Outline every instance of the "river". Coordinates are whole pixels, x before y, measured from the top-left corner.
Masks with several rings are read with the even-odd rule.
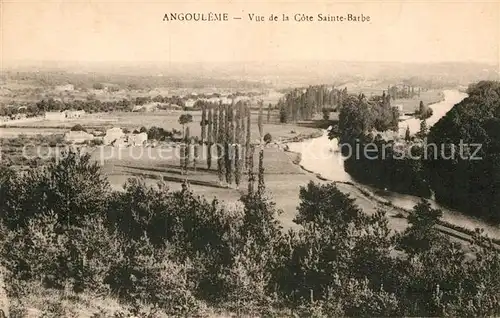
[[[344,169],[344,159],[340,152],[337,139],[329,140],[327,130],[321,137],[288,144],[289,150],[301,154],[301,158],[300,165],[304,168],[322,176],[322,177],[331,181],[342,182],[351,182],[357,186],[369,190],[381,198],[391,202],[394,206],[408,210],[413,208],[421,199],[420,197],[388,191],[382,191],[369,186],[364,185],[354,180]],[[500,239],[500,226],[495,226],[453,210],[444,207],[432,200],[430,200],[431,205],[443,211],[443,220],[447,222],[473,230],[476,228],[480,228],[484,229],[484,233],[491,237]],[[427,120],[429,127],[435,123],[451,109],[455,104],[459,102],[467,96],[466,94],[449,90],[444,92],[445,96],[445,100],[430,106],[433,110],[433,116]],[[420,120],[410,119],[402,123],[405,125],[410,125],[410,131],[417,125],[416,131],[420,130]]]
[[[432,116],[426,120],[427,126],[430,127],[433,125],[442,117],[456,104],[463,100],[468,95],[455,90],[444,90],[444,100],[440,102],[433,104],[429,106],[433,112]],[[420,129],[420,120],[416,118],[412,117],[399,123],[400,131],[406,132],[406,127],[409,127],[411,135],[417,133]]]

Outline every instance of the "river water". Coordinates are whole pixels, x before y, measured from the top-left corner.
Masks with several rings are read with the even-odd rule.
[[[455,90],[444,90],[444,101],[430,105],[433,112],[432,116],[426,120],[428,128],[433,125],[442,117],[456,104],[463,100],[468,95]],[[406,132],[406,127],[409,127],[411,135],[417,133],[420,129],[420,120],[416,118],[411,118],[406,120],[399,123],[400,131]]]
[[[340,152],[337,139],[330,140],[328,137],[328,132],[324,130],[324,134],[320,137],[299,142],[288,144],[289,150],[301,154],[300,166],[321,176],[331,181],[344,182],[351,182],[362,188],[367,189],[381,198],[389,201],[395,206],[408,210],[412,209],[421,199],[420,197],[398,193],[397,192],[385,191],[361,184],[353,179],[344,169],[344,159]],[[431,205],[442,210],[444,221],[470,229],[481,228],[491,237],[500,239],[500,226],[495,226],[453,210],[444,207],[432,200],[430,200]],[[459,102],[468,95],[455,91],[444,91],[445,96],[445,100],[430,106],[433,110],[433,116],[427,120],[429,127],[435,123],[451,109],[455,104]],[[420,121],[415,119],[409,119],[401,124],[405,125],[409,125],[412,133],[417,132],[420,128]]]

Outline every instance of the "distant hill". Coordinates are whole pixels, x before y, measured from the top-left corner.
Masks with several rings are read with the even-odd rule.
[[[298,62],[290,61],[258,61],[236,63],[182,63],[152,62],[132,63],[128,62],[98,63],[68,62],[21,62],[4,65],[4,71],[50,72],[52,78],[56,78],[55,74],[62,72],[65,74],[96,75],[104,79],[120,76],[139,78],[155,85],[159,84],[184,86],[195,85],[207,85],[207,81],[214,85],[239,85],[255,87],[269,85],[283,87],[302,86],[325,83],[340,84],[355,81],[377,80],[383,86],[397,82],[404,82],[410,85],[419,86],[441,87],[465,85],[482,80],[499,80],[499,66],[478,63],[458,62],[420,64],[389,62],[357,62],[335,61],[302,61]]]

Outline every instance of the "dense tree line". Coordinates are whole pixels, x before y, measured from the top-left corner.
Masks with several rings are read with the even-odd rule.
[[[346,99],[340,111],[339,118],[339,139],[345,156],[344,167],[349,174],[359,181],[395,191],[427,197],[431,195],[425,168],[422,161],[413,159],[423,156],[424,148],[421,139],[414,139],[410,137],[409,132],[404,140],[394,139],[385,140],[380,133],[391,130],[397,132],[399,128],[398,122],[399,114],[397,108],[391,106],[391,96],[384,93],[380,96],[374,96],[368,99],[362,94],[357,96],[351,95]]]
[[[500,146],[499,142],[500,138],[500,86],[499,82],[483,81],[469,87],[468,92],[469,96],[454,107],[429,130],[424,116],[421,122],[420,130],[414,137],[407,132],[404,139],[386,140],[368,133],[376,124],[369,106],[353,96],[349,99],[352,103],[345,103],[340,113],[339,120],[340,140],[349,144],[354,149],[362,149],[345,161],[345,169],[358,180],[400,192],[429,197],[434,190],[436,201],[468,214],[486,219],[495,223],[500,223],[500,214],[497,208],[500,204]],[[374,144],[378,151],[376,159],[368,158],[363,150],[367,144]],[[384,131],[386,125],[382,125],[375,130]],[[385,158],[381,158],[383,148]],[[426,108],[421,106],[425,113]]]
[[[460,244],[452,242],[435,229],[441,213],[423,200],[408,216],[410,226],[401,233],[393,234],[383,211],[367,215],[333,184],[310,184],[300,189],[300,201],[295,221],[301,227],[284,232],[275,216],[280,212],[266,195],[264,179],[259,179],[257,190],[249,184],[250,191],[241,198],[243,209],[236,209],[195,195],[185,183],[180,191],[171,191],[163,184],[150,188],[138,179],[128,180],[123,192],[112,192],[98,165],[91,162],[89,157],[70,154],[61,161],[19,176],[8,169],[0,169],[0,261],[6,271],[5,278],[8,294],[14,304],[16,299],[34,299],[29,293],[43,289],[62,290],[76,302],[93,294],[114,296],[124,303],[137,303],[143,308],[149,305],[165,314],[177,316],[207,316],[207,310],[256,316],[311,316],[320,317],[343,316],[500,316],[499,279],[500,255],[479,233],[469,247],[467,256]]]
[[[415,97],[420,97],[421,92],[421,88],[419,87],[415,88],[415,87],[411,85],[407,85],[403,84],[398,86],[399,85],[388,86],[387,90],[388,94],[392,97],[393,100],[398,99],[411,99]]]
[[[435,193],[437,200],[449,206],[472,215],[485,218],[496,223],[500,223],[500,212],[498,208],[500,204],[500,82],[484,81],[470,86],[467,92],[469,96],[455,106],[439,121],[430,130],[427,143],[444,144],[446,149],[438,153],[436,157],[432,157],[425,163],[429,169],[431,186]],[[461,142],[467,146],[460,146]]]
[[[288,93],[281,99],[279,101],[277,106],[280,112],[280,123],[294,122],[302,120],[311,120],[314,114],[320,112],[324,107],[328,107],[336,109],[340,105],[342,105],[343,101],[347,96],[347,89],[340,90],[324,85],[317,86],[310,86],[304,89],[295,89]]]
[[[391,96],[384,93],[380,96],[374,96],[367,98],[364,94],[354,95],[348,95],[343,99],[339,114],[339,119],[340,141],[343,143],[352,141],[366,133],[373,130],[381,132],[389,130],[398,131],[399,112],[397,108],[391,106]]]

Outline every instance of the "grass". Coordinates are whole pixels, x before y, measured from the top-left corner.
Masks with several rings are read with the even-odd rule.
[[[81,118],[61,121],[57,120],[47,120],[43,119],[36,121],[18,123],[10,127],[0,128],[0,137],[5,136],[13,136],[20,133],[27,134],[47,134],[57,132],[65,132],[75,125],[80,124],[86,128],[95,129],[106,129],[114,127],[128,128],[129,130],[138,129],[143,126],[147,128],[154,126],[163,128],[167,130],[176,129],[181,131],[182,127],[178,122],[179,117],[185,111],[158,111],[149,113],[129,112],[116,112],[87,114]],[[264,112],[264,133],[269,133],[275,138],[289,138],[295,135],[290,131],[294,130],[298,134],[309,134],[315,131],[315,127],[303,127],[298,125],[290,124],[285,125],[280,124],[277,111],[273,111],[269,124],[267,121],[267,109]],[[193,117],[193,122],[188,125],[192,136],[201,136],[201,111],[191,111],[189,112]],[[252,121],[251,125],[252,141],[260,138],[257,125],[258,117],[258,111],[252,111]]]
[[[102,163],[104,173],[108,176],[113,189],[120,190],[127,179],[131,177],[144,177],[148,185],[155,185],[160,179],[166,182],[172,190],[180,189],[183,180],[189,181],[191,187],[197,194],[202,195],[209,199],[215,198],[232,203],[238,200],[247,190],[247,179],[245,175],[242,176],[242,181],[239,188],[234,185],[227,187],[219,183],[217,172],[217,162],[213,160],[211,169],[208,169],[206,161],[199,161],[195,172],[191,162],[188,174],[182,175],[179,166],[179,159],[173,155],[175,148],[166,149],[163,155],[164,160],[160,160],[156,157],[151,158],[146,155],[140,158],[141,147],[123,149],[120,153],[116,148],[102,147],[103,158],[109,158],[101,162],[101,153],[99,149],[93,153],[93,158]],[[285,228],[296,226],[293,222],[299,202],[298,194],[300,187],[305,185],[312,180],[318,181],[314,176],[303,171],[292,161],[297,158],[295,154],[285,152],[276,148],[264,148],[265,183],[269,194],[276,203],[278,208],[284,211],[279,217]],[[254,156],[254,171],[257,176],[258,170],[258,149]],[[150,148],[152,155],[157,155],[163,150],[155,148]],[[168,159],[166,153],[170,151]]]
[[[426,105],[434,104],[443,100],[440,90],[430,90],[428,91],[422,92],[420,97],[417,96],[411,99],[398,99],[391,101],[391,105],[402,105],[404,113],[412,113],[417,110],[421,100]]]

